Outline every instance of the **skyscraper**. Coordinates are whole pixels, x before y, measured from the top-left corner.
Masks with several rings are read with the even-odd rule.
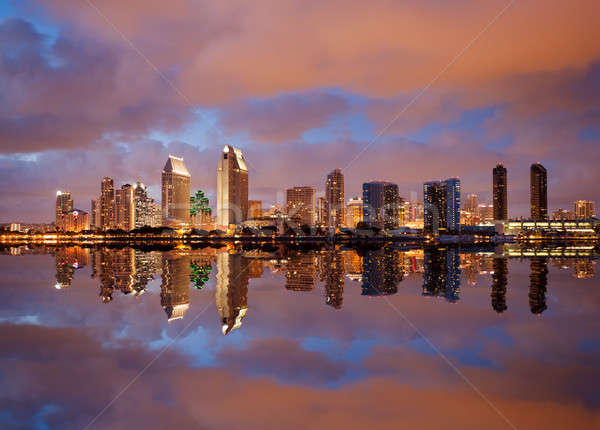
[[[91,202],[90,225],[90,229],[95,230],[101,228],[100,217],[100,203],[99,199],[92,199]]]
[[[438,234],[458,232],[460,224],[460,180],[457,178],[451,178],[444,181],[432,181],[424,183],[424,230],[428,233]]]
[[[162,192],[162,214],[163,224],[172,227],[185,227],[190,225],[190,184],[191,178],[189,173],[182,158],[170,155],[162,172],[161,184]]]
[[[446,197],[447,209],[446,213],[447,217],[446,224],[447,222],[447,228],[449,232],[456,232],[459,230],[460,218],[460,201],[461,189],[460,180],[457,178],[451,178],[444,181],[446,185]]]
[[[356,197],[352,197],[348,202],[346,209],[346,226],[352,228],[356,228],[357,224],[363,220],[363,203],[362,198]]]
[[[248,171],[244,157],[241,150],[230,145],[226,145],[223,150],[221,157],[218,164],[217,175],[217,225],[222,226],[228,226],[231,224],[238,224],[247,219],[248,213]]]
[[[547,170],[540,163],[535,163],[531,165],[530,174],[530,188],[531,210],[531,219],[536,220],[546,220],[548,216],[547,187]]]
[[[371,226],[386,229],[394,229],[398,227],[399,221],[399,212],[400,198],[398,194],[398,188],[397,184],[386,182],[374,181],[363,184],[363,221]]]
[[[71,197],[71,193],[66,191],[62,191],[58,190],[56,194],[56,225],[58,226],[61,220],[63,214],[65,214],[73,210],[73,201]]]
[[[493,216],[494,220],[507,220],[508,218],[507,182],[507,169],[499,162],[493,170]]]
[[[574,201],[574,212],[577,219],[587,219],[595,217],[595,205],[593,201],[582,200]]]
[[[100,227],[104,230],[112,229],[114,226],[114,208],[115,202],[114,183],[112,178],[108,177],[104,177],[101,184],[100,209]]]
[[[427,233],[439,234],[447,231],[446,223],[446,191],[444,183],[437,181],[424,183],[424,231]]]
[[[134,188],[129,184],[125,184],[115,192],[115,224],[116,228],[129,231],[135,228],[135,213]]]
[[[326,184],[326,195],[325,193],[329,208],[329,217],[328,225],[332,227],[338,228],[344,225],[345,221],[344,216],[345,209],[344,204],[345,204],[344,189],[344,176],[340,169],[336,169],[328,174]]]
[[[293,188],[286,190],[286,212],[289,218],[295,222],[299,226],[305,224],[311,226],[315,223],[315,188],[308,186],[298,186]]]
[[[478,196],[477,194],[468,194],[466,198],[464,208],[465,210],[471,212],[473,215],[476,211],[479,203]]]
[[[162,224],[161,207],[153,200],[155,199],[149,197],[147,193],[147,187],[143,183],[138,181],[134,186],[135,224],[136,229],[146,226],[153,227],[158,227]]]

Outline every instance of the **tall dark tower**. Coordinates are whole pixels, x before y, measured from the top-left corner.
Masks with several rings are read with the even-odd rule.
[[[508,218],[507,182],[507,169],[499,162],[493,170],[493,212],[494,220],[507,220]]]
[[[548,213],[547,192],[547,170],[540,163],[535,163],[531,165],[530,174],[530,187],[531,209],[531,219],[536,220],[545,220],[548,218],[547,211]]]

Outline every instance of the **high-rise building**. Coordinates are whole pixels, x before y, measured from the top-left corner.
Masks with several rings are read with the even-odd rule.
[[[73,209],[66,213],[61,214],[56,225],[59,231],[70,232],[78,232],[90,229],[90,217],[88,213],[84,211],[76,209]]]
[[[531,219],[536,220],[547,220],[548,216],[547,187],[547,170],[540,163],[535,163],[531,165],[530,174],[530,189],[531,211]]]
[[[305,224],[310,226],[314,225],[316,216],[315,211],[315,188],[308,186],[298,186],[287,190],[286,191],[286,212],[289,218],[299,226]]]
[[[100,229],[101,227],[100,214],[100,200],[98,199],[92,199],[91,201],[90,224],[90,228],[93,230]]]
[[[174,227],[187,227],[190,223],[190,184],[191,178],[183,159],[170,155],[164,167],[161,180],[162,196],[161,202],[162,206],[162,217],[164,225]]]
[[[508,210],[507,187],[507,169],[499,162],[493,170],[493,216],[494,220],[502,221],[508,219]]]
[[[432,181],[424,183],[424,230],[428,233],[438,234],[458,232],[460,224],[460,180],[457,178],[451,178],[444,181]]]
[[[115,191],[115,225],[117,229],[121,229],[127,231],[129,231],[135,228],[135,213],[134,188],[129,184],[125,184],[119,189]]]
[[[482,223],[492,223],[494,220],[494,212],[495,208],[493,204],[487,203],[480,203],[478,206],[477,211],[478,217]]]
[[[479,202],[477,194],[468,194],[465,201],[464,210],[474,213],[476,212]]]
[[[222,226],[228,226],[232,224],[239,224],[248,218],[248,171],[244,157],[241,150],[230,145],[226,145],[223,150],[221,157],[218,164],[217,175],[217,225]]]
[[[112,178],[108,177],[104,177],[101,184],[100,209],[100,227],[104,230],[112,229],[114,226],[114,218],[115,200],[114,183]]]
[[[262,201],[260,200],[249,200],[248,203],[248,219],[257,219],[262,217]]]
[[[316,208],[317,214],[316,216],[317,220],[317,224],[320,226],[327,226],[329,221],[329,204],[326,197],[319,197],[317,200],[317,204]]]
[[[136,229],[146,226],[151,227],[157,227],[161,226],[162,222],[161,207],[153,200],[155,199],[149,197],[147,193],[147,187],[143,183],[138,181],[134,186],[135,224]]]
[[[574,202],[574,212],[577,219],[589,219],[595,217],[595,205],[593,201],[583,200],[579,200]]]
[[[363,221],[371,226],[389,230],[397,228],[399,223],[399,208],[401,200],[398,194],[398,188],[397,184],[386,182],[374,181],[363,184]]]
[[[446,213],[447,219],[446,221],[448,232],[455,232],[459,231],[460,221],[460,201],[461,189],[460,180],[457,178],[451,178],[444,181],[446,185],[446,198],[447,208]]]
[[[345,210],[344,203],[345,205],[344,188],[344,176],[340,169],[336,169],[328,174],[326,182],[326,192],[325,196],[327,200],[329,213],[327,225],[336,228],[342,227],[345,222],[345,218],[344,214]]]
[[[71,193],[67,191],[62,191],[58,190],[56,194],[56,222],[57,228],[62,215],[67,213],[73,210],[73,201],[71,197]]]
[[[346,209],[346,226],[350,228],[356,228],[359,222],[362,222],[363,218],[363,203],[362,198],[358,197],[352,197],[348,202]]]

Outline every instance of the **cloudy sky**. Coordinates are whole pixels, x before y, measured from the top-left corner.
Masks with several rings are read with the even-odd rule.
[[[226,143],[243,148],[250,168],[250,197],[269,203],[281,200],[285,187],[311,184],[322,190],[327,171],[344,168],[347,198],[359,194],[362,182],[376,179],[397,182],[404,197],[421,192],[423,181],[459,175],[464,193],[477,192],[484,201],[490,198],[491,168],[501,160],[509,170],[510,216],[528,215],[528,165],[541,161],[549,170],[549,208],[570,207],[574,199],[600,200],[598,162],[600,158],[600,3],[596,0],[560,0],[415,1],[276,1],[128,0],[8,0],[0,9],[0,221],[51,222],[56,189],[71,190],[77,207],[89,211],[90,199],[99,194],[101,176],[113,176],[117,185],[142,179],[157,198],[160,172],[169,153],[183,156],[192,174],[192,188],[205,190],[214,198],[218,154]]]

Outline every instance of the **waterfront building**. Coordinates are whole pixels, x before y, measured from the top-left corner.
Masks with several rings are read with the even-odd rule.
[[[467,194],[465,201],[464,210],[468,211],[472,213],[475,213],[479,204],[478,194]]]
[[[67,213],[73,210],[73,201],[71,197],[71,193],[67,191],[62,191],[58,190],[56,194],[56,225],[58,226],[60,220],[63,214]]]
[[[124,184],[121,188],[115,191],[115,227],[122,230],[129,231],[135,228],[135,213],[134,188],[129,184]]]
[[[100,215],[101,211],[100,200],[98,199],[92,199],[91,201],[90,224],[90,228],[93,230],[99,229],[101,228],[101,224]]]
[[[289,218],[297,224],[297,226],[306,225],[312,226],[315,222],[315,188],[308,186],[298,186],[293,188],[286,190],[286,212]]]
[[[389,230],[398,228],[399,222],[399,210],[402,200],[399,196],[397,184],[388,182],[372,181],[363,184],[363,221],[372,227]]]
[[[156,203],[154,199],[149,197],[147,193],[147,187],[143,183],[138,181],[133,187],[134,189],[135,223],[135,228],[140,228],[145,226],[152,227],[158,227],[162,225],[161,207]]]
[[[217,171],[217,225],[226,227],[235,224],[240,224],[247,219],[248,213],[248,169],[243,154],[241,150],[230,145],[225,145],[219,161]]]
[[[362,198],[358,197],[352,197],[348,202],[346,209],[346,226],[350,228],[355,228],[359,223],[363,221],[363,202]]]
[[[461,187],[459,178],[450,178],[443,181],[432,181],[424,183],[424,231],[427,233],[437,234],[454,233],[459,231],[460,221],[460,197]]]
[[[499,221],[503,221],[508,219],[508,208],[507,185],[507,169],[499,162],[493,170],[493,219]]]
[[[59,231],[68,232],[78,232],[90,229],[90,217],[88,212],[78,209],[74,209],[66,213],[61,214],[56,225]]]
[[[113,179],[109,177],[104,177],[101,184],[100,209],[100,227],[102,230],[106,230],[114,228],[115,192]]]
[[[531,215],[531,220],[548,220],[547,180],[547,170],[540,163],[535,163],[531,165],[530,172],[530,193]]]
[[[574,202],[574,214],[577,219],[589,219],[595,217],[595,205],[593,201],[585,200],[579,200]]]
[[[477,210],[478,218],[481,223],[491,223],[495,220],[494,213],[495,208],[494,208],[493,204],[487,203],[479,203]]]
[[[344,175],[340,169],[335,169],[327,175],[325,196],[328,204],[328,217],[327,226],[336,228],[343,227],[345,223],[345,210],[344,203],[345,205],[344,188]]]
[[[187,227],[190,223],[190,186],[191,178],[183,159],[170,154],[162,172],[161,182],[162,200],[161,198],[163,224],[172,227]]]

